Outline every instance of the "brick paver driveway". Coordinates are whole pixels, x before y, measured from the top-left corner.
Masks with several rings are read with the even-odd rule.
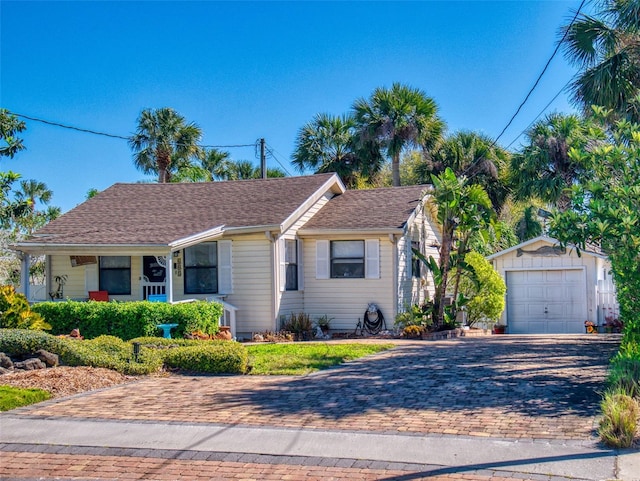
[[[616,351],[619,339],[609,336],[559,336],[555,338],[532,336],[493,336],[436,342],[405,343],[393,350],[326,371],[303,377],[221,376],[171,376],[164,378],[148,378],[142,381],[29,409],[24,415],[34,416],[166,421],[236,425],[295,427],[310,429],[426,433],[511,438],[593,440],[598,396],[596,391],[602,388],[608,360]]]

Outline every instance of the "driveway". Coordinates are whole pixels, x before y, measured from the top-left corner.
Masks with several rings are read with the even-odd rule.
[[[118,454],[117,449],[129,449],[124,456],[129,462],[128,475],[141,474],[138,448],[164,449],[176,464],[187,450],[204,462],[238,462],[224,455],[243,455],[241,446],[226,452],[199,438],[199,449],[170,444],[170,439],[154,444],[118,446],[98,442],[93,449],[104,449],[100,453],[64,448],[55,452],[56,439],[48,439],[50,431],[65,424],[79,430],[88,425],[95,438],[101,427],[129,429],[132,437],[141,425],[149,434],[159,425],[177,441],[181,426],[188,426],[194,437],[208,435],[207,442],[228,436],[225,447],[246,435],[246,452],[258,457],[234,474],[248,474],[248,479],[279,479],[273,457],[291,453],[318,461],[307,461],[312,466],[323,466],[303,475],[289,464],[287,473],[306,479],[341,475],[343,479],[357,479],[368,470],[382,470],[364,478],[423,479],[418,475],[399,477],[430,470],[424,466],[434,466],[441,471],[430,474],[451,478],[453,464],[475,451],[502,446],[504,457],[509,450],[522,459],[523,452],[537,453],[539,464],[568,448],[567,461],[578,459],[582,471],[560,470],[553,475],[591,479],[587,458],[608,466],[599,456],[610,458],[613,453],[597,451],[595,432],[596,412],[609,358],[616,352],[619,340],[616,336],[497,336],[433,342],[402,342],[395,349],[305,377],[211,376],[178,376],[158,377],[13,411],[0,419],[7,426],[22,426],[19,422],[49,423],[51,430],[33,431],[46,440],[28,442],[2,434],[2,455],[10,452],[28,467],[28,459],[58,459],[62,466],[74,460],[92,458],[82,471],[83,479],[105,479],[94,472],[84,470]],[[465,470],[466,479],[498,479],[503,472],[518,479],[517,473],[539,473],[524,460],[512,465],[495,453],[473,461],[474,468]],[[434,453],[409,454],[410,446],[422,443]],[[369,448],[370,456],[357,449],[375,438],[377,448]],[[3,467],[3,479],[17,476],[18,468]],[[315,444],[317,452],[304,451],[302,439]],[[330,445],[338,446],[345,450],[326,457]],[[86,447],[87,440],[67,443]],[[540,469],[544,473],[555,473],[548,465]],[[40,467],[28,475],[44,474]],[[357,444],[348,455],[349,442]],[[51,476],[60,476],[60,472],[45,472]],[[268,470],[251,474],[251,469]],[[451,445],[450,460],[445,451]],[[159,462],[152,454],[152,464]]]

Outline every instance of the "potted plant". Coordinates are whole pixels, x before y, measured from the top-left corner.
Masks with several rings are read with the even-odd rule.
[[[326,314],[317,319],[316,324],[321,330],[323,334],[323,335],[327,335],[329,333],[330,327],[330,322],[334,319],[329,317]]]
[[[505,334],[506,330],[506,325],[498,323],[496,323],[493,328],[493,333],[496,334]]]

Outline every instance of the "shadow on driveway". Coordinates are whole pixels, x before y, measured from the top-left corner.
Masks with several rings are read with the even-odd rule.
[[[299,415],[311,413],[336,420],[352,415],[370,412],[393,412],[398,409],[415,410],[461,410],[476,411],[488,408],[502,408],[522,415],[551,417],[567,415],[591,416],[599,401],[598,391],[602,389],[609,359],[617,351],[619,339],[611,336],[572,337],[503,336],[497,337],[426,343],[422,346],[401,346],[392,351],[300,378],[275,380],[260,389],[250,388],[215,394],[216,402],[248,406],[266,415]]]

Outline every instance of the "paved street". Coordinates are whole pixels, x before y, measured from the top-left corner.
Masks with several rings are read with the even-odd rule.
[[[0,417],[2,462],[0,470],[1,479],[125,479],[441,479],[614,479],[616,472],[615,453],[597,446],[595,414],[608,360],[617,351],[617,336],[498,336],[441,341],[402,342],[393,350],[304,377],[212,376],[175,376],[153,378],[5,413]]]

